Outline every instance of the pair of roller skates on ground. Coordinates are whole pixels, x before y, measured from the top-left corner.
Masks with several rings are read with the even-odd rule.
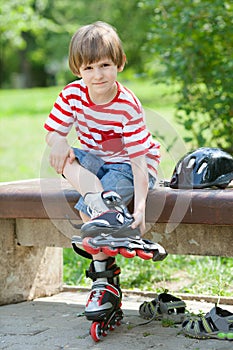
[[[92,259],[92,256],[102,252],[109,257],[105,260],[101,261],[97,260],[93,260],[88,271],[86,271],[86,276],[93,280],[93,284],[85,310],[85,315],[88,320],[92,321],[90,332],[92,339],[97,342],[116,326],[120,325],[123,315],[121,308],[121,303],[122,295],[119,280],[120,269],[115,263],[115,257],[118,253],[127,258],[132,258],[136,256],[146,260],[151,259],[154,261],[163,260],[167,255],[165,249],[160,245],[145,239],[142,239],[138,228],[132,229],[133,218],[122,201],[121,197],[115,192],[110,191],[95,195],[93,194],[92,199],[88,207],[90,214],[93,218],[89,222],[85,223],[81,226],[81,236],[74,236],[72,239],[72,245],[75,252],[87,258]],[[102,207],[97,214],[94,209]],[[102,201],[102,205],[98,206],[98,201]]]

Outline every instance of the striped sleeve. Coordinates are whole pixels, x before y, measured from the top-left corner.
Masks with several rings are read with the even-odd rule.
[[[59,133],[64,136],[68,134],[71,129],[73,124],[74,124],[74,118],[72,108],[64,92],[66,90],[63,90],[59,95],[44,125],[44,128],[48,131],[55,131]]]
[[[128,152],[128,156],[131,158],[134,158],[142,155],[146,155],[150,146],[150,136],[151,136],[146,127],[144,121],[142,112],[135,117],[130,119],[127,123],[124,128],[124,142]]]

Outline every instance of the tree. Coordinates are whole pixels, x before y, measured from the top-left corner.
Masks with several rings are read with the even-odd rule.
[[[22,86],[29,87],[35,85],[43,79],[45,79],[44,75],[41,75],[41,67],[43,67],[43,62],[38,55],[39,50],[35,49],[37,45],[37,41],[43,36],[45,31],[58,31],[59,29],[53,21],[43,16],[43,12],[47,5],[47,0],[10,0],[8,1],[0,0],[0,25],[1,65],[1,72],[0,83],[7,81],[9,82],[10,69],[16,72],[21,72]],[[34,64],[34,74],[32,74],[32,67]],[[35,73],[39,70],[38,74]]]
[[[122,39],[128,60],[128,65],[134,68],[137,72],[141,72],[143,68],[143,61],[140,49],[144,42],[146,34],[149,28],[148,23],[144,18],[146,10],[142,11],[137,1],[113,0],[108,1],[104,0],[95,1],[91,0],[55,0],[0,0],[0,29],[1,61],[2,73],[0,79],[0,85],[10,87],[11,85],[10,78],[14,73],[22,78],[23,87],[39,86],[44,86],[56,83],[64,83],[64,80],[73,79],[68,69],[67,60],[69,42],[72,34],[77,30],[79,26],[99,20],[106,21],[113,25],[118,31]]]
[[[186,0],[180,0],[176,2],[172,0],[155,1],[151,0],[143,0],[143,7],[151,10],[150,23],[150,29],[146,48],[152,57],[151,66],[155,67],[152,74],[156,80],[172,84],[177,83],[178,100],[177,105],[177,118],[190,133],[191,137],[185,140],[192,141],[192,146],[219,146],[232,153],[233,149],[232,135],[233,131],[233,91],[232,87],[233,69],[233,38],[232,34],[233,18],[233,5],[231,1],[217,0],[196,0],[192,1]]]

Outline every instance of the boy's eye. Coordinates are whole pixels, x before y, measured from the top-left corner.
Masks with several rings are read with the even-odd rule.
[[[102,63],[98,66],[101,68],[103,68],[111,66],[111,64],[106,62],[107,63]],[[90,65],[91,66],[87,66],[83,68],[83,70],[88,71],[88,70],[92,70],[94,67]]]

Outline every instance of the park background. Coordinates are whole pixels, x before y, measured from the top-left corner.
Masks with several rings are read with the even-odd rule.
[[[106,21],[116,28],[122,40],[127,57],[127,65],[123,73],[119,74],[119,80],[136,93],[145,108],[148,125],[153,135],[162,143],[162,160],[159,172],[160,179],[169,179],[176,163],[187,151],[203,146],[220,147],[233,154],[233,92],[232,88],[233,68],[233,5],[231,1],[207,0],[180,0],[176,2],[169,0],[131,0],[127,1],[119,0],[98,1],[90,0],[56,0],[0,0],[0,149],[0,181],[4,182],[49,176],[56,177],[44,160],[47,153],[43,124],[56,98],[63,86],[76,78],[69,71],[67,59],[69,44],[72,35],[80,26],[99,20]],[[171,255],[163,262],[143,262],[137,258],[131,260],[117,257],[123,272],[121,280],[123,287],[193,293],[202,293],[214,295],[232,295],[233,264],[231,258],[182,256]],[[70,249],[64,249],[64,282],[68,284],[89,284],[84,278],[84,272],[88,265],[88,261],[75,255]]]

